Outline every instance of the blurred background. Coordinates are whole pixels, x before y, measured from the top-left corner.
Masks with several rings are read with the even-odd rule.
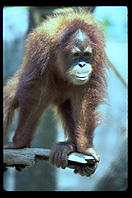
[[[97,6],[93,7],[85,7],[85,9],[90,10],[98,20],[102,22],[104,29],[106,40],[106,52],[110,60],[115,66],[107,71],[107,77],[108,85],[107,90],[108,96],[106,105],[100,105],[99,107],[102,117],[102,125],[96,128],[94,142],[95,148],[99,151],[101,159],[98,167],[95,173],[89,177],[84,177],[74,174],[72,169],[58,169],[46,162],[42,161],[38,162],[35,166],[28,169],[25,169],[21,172],[16,171],[15,168],[10,168],[3,174],[3,186],[5,190],[10,191],[123,191],[127,189],[128,167],[128,147],[127,142],[128,134],[127,136],[128,122],[127,120],[128,92],[127,88],[128,80],[128,12],[127,7],[123,6]],[[3,7],[3,75],[4,85],[8,78],[12,76],[21,65],[24,49],[24,43],[28,33],[50,14],[56,12],[60,12],[62,7],[51,6],[37,7],[16,7]],[[38,128],[34,139],[32,142],[32,147],[51,148],[54,143],[61,140],[64,140],[63,130],[60,124],[56,124],[52,111],[49,108],[42,117],[40,126]],[[18,116],[17,111],[11,128],[11,132],[8,138],[11,139],[16,126]]]

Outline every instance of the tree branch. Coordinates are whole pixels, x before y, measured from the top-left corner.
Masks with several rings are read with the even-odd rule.
[[[50,149],[36,148],[25,148],[21,149],[4,149],[3,158],[4,156],[3,162],[4,160],[4,167],[13,166],[15,166],[18,171],[19,169],[19,171],[26,167],[30,167],[35,165],[36,164],[38,160],[43,160],[48,161],[50,152]],[[96,163],[95,159],[91,156],[85,155],[81,153],[74,153],[76,152],[69,154],[68,159],[68,165],[67,167],[75,169],[76,167],[81,166],[92,164]]]

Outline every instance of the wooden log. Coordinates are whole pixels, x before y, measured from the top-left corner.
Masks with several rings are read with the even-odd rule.
[[[22,149],[4,149],[3,154],[3,159],[4,165],[5,167],[12,166],[10,167],[15,166],[17,170],[20,170],[26,167],[30,167],[35,165],[38,160],[44,160],[48,161],[50,152],[50,149],[38,148],[24,148]],[[81,153],[74,152],[74,153],[69,154],[68,159],[68,167],[71,168],[75,169],[77,166],[81,166],[89,164],[92,164],[96,163],[95,159],[91,156],[85,155]]]

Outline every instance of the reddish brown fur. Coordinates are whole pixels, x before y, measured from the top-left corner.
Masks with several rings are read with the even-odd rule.
[[[76,12],[70,13],[70,17],[68,19],[68,14],[63,14],[50,18],[46,21],[32,33],[28,36],[24,59],[21,67],[14,77],[8,81],[4,91],[4,133],[5,135],[12,119],[14,109],[20,106],[19,121],[12,144],[8,144],[7,148],[21,148],[29,145],[38,123],[40,117],[43,111],[49,106],[57,106],[57,111],[63,122],[65,130],[69,137],[69,144],[74,145],[69,152],[76,150],[84,153],[88,153],[87,149],[93,146],[93,132],[97,124],[98,119],[98,114],[96,111],[96,107],[103,102],[105,83],[105,71],[104,71],[107,58],[104,51],[104,38],[101,30],[98,24],[89,13],[86,13],[82,10],[76,14]],[[69,39],[77,29],[83,30],[86,34],[93,49],[93,56],[92,63],[93,71],[89,80],[85,85],[77,86],[72,84],[66,80],[64,75],[65,71],[63,64],[63,58],[58,58],[60,51],[65,53],[65,46],[70,46]]]

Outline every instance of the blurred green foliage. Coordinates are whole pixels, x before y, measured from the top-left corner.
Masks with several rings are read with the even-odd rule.
[[[25,9],[29,9],[29,6],[18,6],[20,7]],[[4,6],[4,8],[10,8],[17,7],[17,6]]]
[[[108,29],[111,25],[112,27],[112,24],[109,19],[110,18],[105,17],[102,22],[102,24],[104,29],[104,33],[108,36],[109,34],[109,30]]]

